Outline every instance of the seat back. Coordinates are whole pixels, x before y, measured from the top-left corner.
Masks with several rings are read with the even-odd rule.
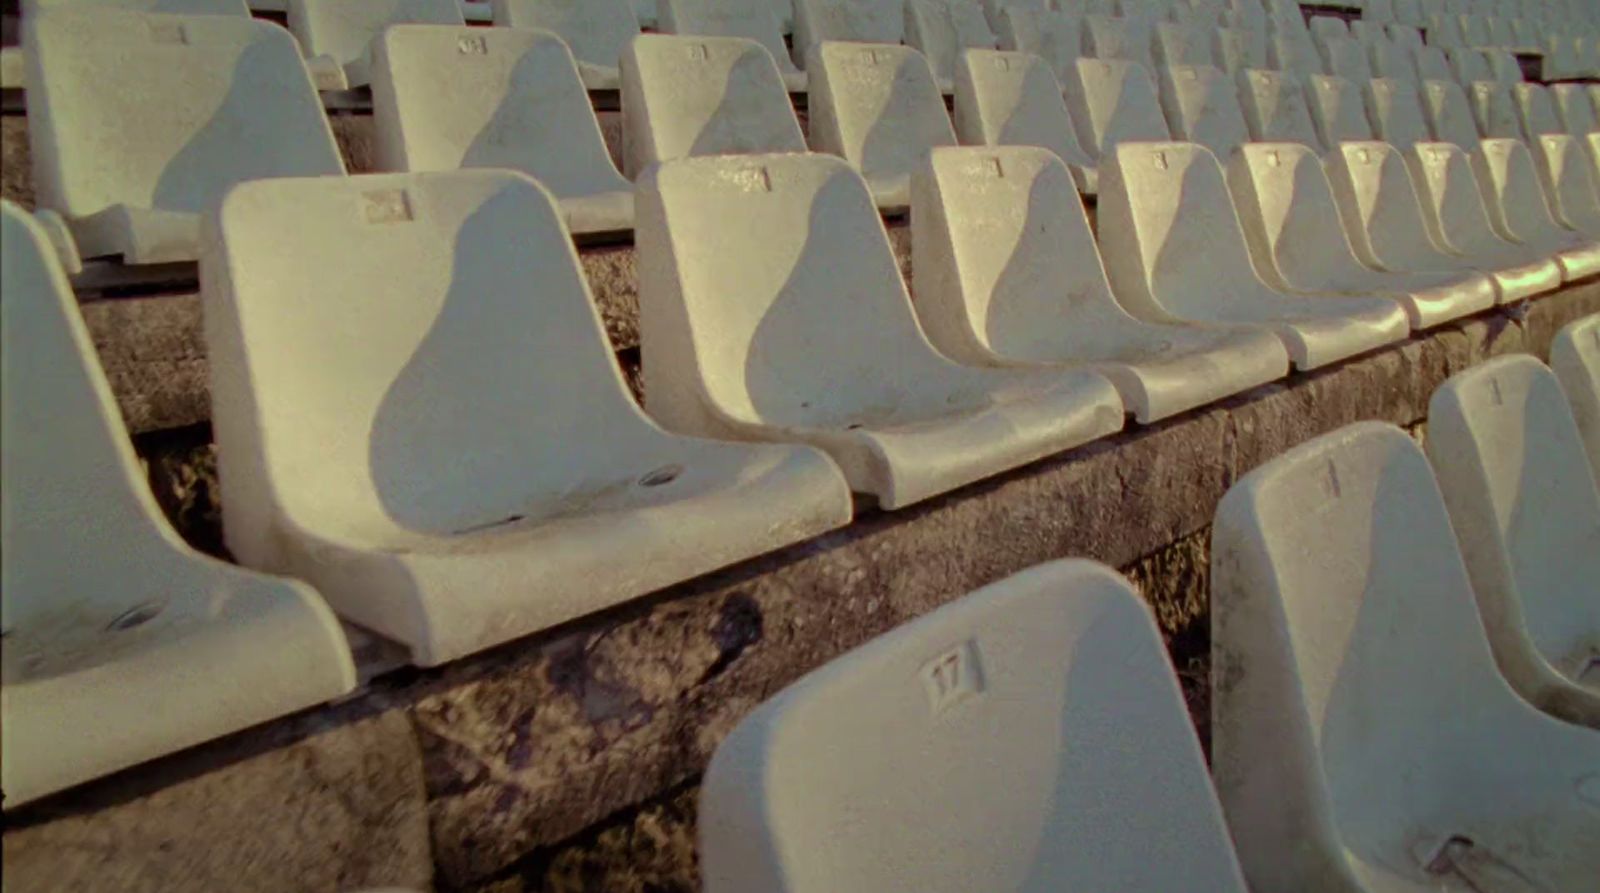
[[[1303,76],[1315,73],[1324,73],[1319,50],[1310,40],[1282,33],[1270,36],[1268,47],[1268,52],[1266,69],[1278,71],[1295,76]]]
[[[640,331],[646,390],[653,413],[687,411],[674,390],[682,385],[658,377],[657,353],[696,357],[708,398],[724,417],[755,423],[816,426],[835,416],[841,428],[864,407],[899,408],[914,416],[918,361],[932,352],[917,323],[880,218],[860,175],[839,159],[822,154],[694,157],[653,167],[641,175],[636,191],[641,299]],[[669,331],[693,340],[684,344],[653,340]],[[707,245],[720,246],[713,254],[691,248]]]
[[[1050,152],[1031,146],[936,149],[913,178],[912,220],[913,288],[920,318],[933,344],[958,362],[985,364],[995,355],[1009,359],[1051,361],[1070,355],[1073,344],[1093,344],[1105,334],[1074,321],[1092,317],[1095,308],[1116,307],[1093,235],[1070,173]]]
[[[281,545],[272,524],[286,523],[327,536],[367,538],[407,531],[453,536],[489,517],[521,516],[530,504],[557,503],[576,489],[570,473],[596,438],[616,439],[617,425],[648,425],[623,384],[565,226],[550,194],[527,176],[504,170],[257,181],[234,189],[207,221],[209,250],[200,263],[213,403],[228,545],[245,562],[267,564]]]
[[[1364,91],[1369,118],[1377,137],[1401,150],[1405,150],[1419,142],[1428,142],[1431,138],[1417,90],[1411,82],[1378,78],[1369,81]]]
[[[804,677],[753,712],[724,740],[712,760],[701,795],[702,857],[708,893],[759,889],[776,893],[860,893],[897,889],[944,893],[975,890],[1164,889],[1182,885],[1238,893],[1244,889],[1169,662],[1148,612],[1123,578],[1089,561],[1065,561],[1027,570],[906,624]]]
[[[1161,70],[1160,99],[1173,137],[1204,145],[1221,159],[1227,159],[1236,147],[1250,140],[1250,135],[1240,107],[1232,78],[1218,69],[1208,66],[1164,66]]]
[[[1168,140],[1170,136],[1155,88],[1146,69],[1126,60],[1079,59],[1062,84],[1069,111],[1077,130],[1080,144],[1097,158],[1123,141]]]
[[[744,38],[762,44],[783,72],[795,70],[785,43],[779,19],[768,0],[658,0],[659,31],[669,34]]]
[[[1147,71],[1153,70],[1151,27],[1149,22],[1143,19],[1113,18],[1092,15],[1084,17],[1083,26],[1084,49],[1089,57],[1104,61],[1125,61],[1139,64]]]
[[[1593,237],[1600,237],[1600,185],[1593,165],[1576,139],[1568,135],[1544,135],[1530,147],[1540,184],[1553,212],[1563,225]]]
[[[1321,52],[1324,64],[1323,69],[1325,73],[1359,82],[1363,82],[1373,76],[1365,46],[1355,41],[1347,38],[1330,41],[1321,45]]]
[[[1422,200],[1403,156],[1385,142],[1347,142],[1329,152],[1324,161],[1343,225],[1361,262],[1376,269],[1411,270],[1448,269],[1438,265],[1440,251],[1430,244],[1431,225],[1423,213]]]
[[[1438,478],[1491,640],[1527,638],[1534,651],[1564,675],[1579,676],[1600,642],[1600,601],[1593,597],[1600,574],[1600,552],[1585,545],[1600,540],[1600,490],[1566,396],[1554,373],[1530,355],[1513,355],[1490,359],[1443,382],[1430,399],[1427,453]]]
[[[106,10],[117,10],[178,15],[226,15],[250,17],[250,9],[243,0],[23,0],[19,7],[24,17],[30,17],[49,10],[98,8]]]
[[[1299,142],[1316,148],[1319,143],[1300,81],[1288,73],[1276,71],[1246,70],[1236,74],[1238,92],[1252,140],[1260,142]]]
[[[1521,65],[1510,51],[1502,49],[1486,49],[1481,52],[1489,64],[1492,78],[1509,86],[1524,81]]]
[[[1473,171],[1472,156],[1453,144],[1429,142],[1416,145],[1403,154],[1422,203],[1423,218],[1434,241],[1452,253],[1465,256],[1479,255],[1482,246],[1499,244],[1485,200]],[[1485,262],[1495,262],[1485,256]]]
[[[1324,46],[1333,41],[1349,39],[1350,35],[1348,28],[1343,19],[1331,16],[1313,16],[1307,23],[1313,40]]]
[[[1212,548],[1213,772],[1251,884],[1263,889],[1297,889],[1306,877],[1341,878],[1341,889],[1358,889],[1346,852],[1368,863],[1416,866],[1411,834],[1457,778],[1471,775],[1471,750],[1443,745],[1491,715],[1537,720],[1535,714],[1515,699],[1495,669],[1441,494],[1419,446],[1400,429],[1363,421],[1288,450],[1237,481],[1216,509]],[[1406,874],[1425,879],[1419,867]]]
[[[1362,92],[1355,83],[1343,78],[1313,74],[1306,85],[1310,108],[1318,136],[1324,149],[1330,149],[1345,141],[1371,140],[1373,135],[1366,111]]]
[[[1231,76],[1236,71],[1248,68],[1265,68],[1267,64],[1267,39],[1265,30],[1255,31],[1243,28],[1215,28],[1213,46],[1213,52],[1217,65]]]
[[[1550,347],[1550,365],[1561,384],[1582,437],[1593,472],[1600,479],[1600,314],[1594,314],[1568,324],[1557,333]]]
[[[1035,146],[1047,149],[1069,164],[1089,165],[1093,163],[1078,141],[1059,83],[1043,59],[1029,53],[971,49],[958,62],[954,102],[954,124],[960,143],[967,145],[1008,146]]]
[[[1516,102],[1507,86],[1493,81],[1475,81],[1470,84],[1469,96],[1480,135],[1484,138],[1524,138]]]
[[[117,205],[194,213],[207,208],[235,183],[256,178],[343,174],[344,167],[327,120],[292,39],[280,27],[231,16],[175,16],[96,10],[60,9],[38,15],[25,22],[30,143],[37,202],[70,218],[84,217]]]
[[[629,45],[622,58],[624,156],[627,173],[633,177],[652,163],[697,155],[805,152],[807,147],[777,66],[762,45],[746,39],[651,34],[640,36]]]
[[[901,0],[793,0],[794,13],[793,54],[796,63],[803,63],[809,48],[823,41],[841,41],[898,44],[904,39],[904,13]]]
[[[1253,143],[1242,146],[1227,166],[1227,183],[1253,254],[1268,259],[1288,287],[1313,288],[1333,277],[1344,278],[1359,266],[1344,230],[1337,223],[1340,214],[1317,152],[1299,143]]]
[[[1458,79],[1450,62],[1443,51],[1436,47],[1428,46],[1414,49],[1412,53],[1413,64],[1417,74],[1417,79],[1423,81],[1434,79],[1447,80]],[[1462,81],[1463,85],[1471,81]]]
[[[459,4],[453,0],[288,0],[288,26],[308,57],[329,56],[342,65],[357,61],[364,56],[371,41],[390,25],[405,23],[465,26],[465,21]]]
[[[1552,85],[1548,88],[1566,132],[1576,137],[1582,137],[1592,132],[1600,131],[1600,121],[1597,117],[1596,109],[1589,95],[1588,85],[1566,83]]]
[[[1366,42],[1370,66],[1370,76],[1415,82],[1419,77],[1412,48],[1385,39]]]
[[[996,39],[978,5],[960,0],[949,2],[945,0],[906,0],[905,9],[905,43],[923,53],[940,82],[946,82],[953,78],[957,60],[962,50],[968,48],[995,49]]]
[[[1212,49],[1213,34],[1209,30],[1166,22],[1155,25],[1154,44],[1154,60],[1158,65],[1173,66],[1210,66],[1216,64]]]
[[[1566,234],[1556,222],[1539,181],[1534,162],[1526,144],[1516,139],[1491,139],[1482,141],[1470,155],[1470,166],[1495,230],[1505,239],[1539,245],[1553,244],[1566,238]]]
[[[373,44],[372,90],[376,138],[374,155],[379,169],[394,171],[441,171],[462,168],[509,168],[530,174],[561,198],[628,189],[614,167],[571,54],[558,36],[550,32],[516,28],[473,28],[426,25],[399,25],[386,29]]]
[[[1517,83],[1510,88],[1515,102],[1522,130],[1521,137],[1531,141],[1544,134],[1566,132],[1549,92],[1543,85],[1530,83]]]
[[[1063,13],[1042,13],[1032,10],[1014,6],[1004,10],[999,29],[1000,46],[1004,49],[1037,55],[1045,60],[1058,77],[1082,55],[1080,27],[1081,18]]]
[[[1478,132],[1467,95],[1460,85],[1450,80],[1428,80],[1422,85],[1423,108],[1428,120],[1429,130],[1434,140],[1454,144],[1470,152],[1481,138]]]
[[[814,47],[807,66],[810,76],[808,109],[811,147],[846,158],[868,178],[908,176],[931,147],[956,144],[955,134],[941,94],[924,56],[905,46],[827,42]]]
[[[502,27],[537,28],[555,33],[566,43],[573,56],[580,62],[611,68],[616,67],[629,42],[640,33],[640,26],[630,0],[491,0],[494,25]]]

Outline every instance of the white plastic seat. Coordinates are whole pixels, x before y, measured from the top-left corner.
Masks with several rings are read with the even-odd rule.
[[[1041,890],[1196,890],[1243,893],[1244,887],[1172,669],[1147,609],[1123,577],[1092,561],[1070,560],[1038,566],[988,586],[882,636],[805,676],[747,716],[717,748],[700,794],[701,852],[706,893],[874,893],[895,890],[941,893]]]
[[[911,172],[933,146],[956,145],[956,137],[940,91],[925,59],[913,49],[902,46],[827,42],[814,47],[807,66],[811,80],[808,96],[810,144],[814,150],[843,157],[862,173],[881,209],[894,211],[908,206]]]
[[[1479,15],[1468,14],[1460,16],[1461,28],[1461,34],[1467,46],[1476,47],[1494,47],[1499,46],[1491,30],[1487,17]]]
[[[1474,81],[1468,91],[1474,116],[1481,138],[1523,138],[1517,105],[1506,85],[1491,81]]]
[[[1600,540],[1600,489],[1572,412],[1556,375],[1530,355],[1492,358],[1443,382],[1430,400],[1426,451],[1438,478],[1497,665],[1509,683],[1532,705],[1568,721],[1600,730],[1600,599],[1595,598],[1600,577],[1600,552],[1583,544]]]
[[[851,516],[845,483],[827,458],[808,447],[728,445],[665,433],[629,398],[554,199],[532,179],[512,171],[478,171],[252,182],[231,192],[214,220],[201,275],[226,541],[241,562],[310,579],[342,615],[407,646],[418,665],[437,665],[845,524]]]
[[[1521,137],[1530,141],[1544,134],[1568,132],[1561,121],[1549,92],[1543,85],[1530,83],[1518,83],[1510,87],[1522,129]]]
[[[1147,323],[1132,317],[1113,297],[1087,219],[1068,173],[1058,160],[1040,148],[1015,147],[936,149],[914,177],[912,210],[913,290],[919,319],[931,342],[945,355],[970,366],[998,366],[1057,363],[1085,366],[1111,379],[1128,410],[1146,424],[1283,377],[1290,366],[1284,347],[1271,332],[1245,327],[1212,329],[1175,323]]]
[[[804,152],[807,147],[781,76],[772,58],[760,44],[746,39],[651,34],[638,37],[625,51],[621,64],[623,76],[622,100],[625,169],[633,177],[653,163],[698,155]]]
[[[1004,13],[1009,9],[1020,9],[1024,11],[1042,13],[1047,12],[1051,5],[1049,0],[961,0],[961,2],[974,2],[982,9],[989,24],[998,33]]]
[[[773,58],[790,92],[804,92],[807,88],[807,73],[796,67],[785,44],[779,22],[767,0],[658,0],[658,27],[661,33],[683,35],[745,38],[761,44]]]
[[[1252,140],[1259,142],[1297,142],[1319,149],[1320,144],[1300,81],[1291,75],[1276,71],[1246,70],[1236,74],[1238,93]]]
[[[1397,427],[1365,421],[1293,448],[1239,480],[1217,508],[1212,544],[1213,772],[1248,881],[1255,891],[1331,889],[1402,893],[1447,889],[1583,891],[1600,875],[1600,815],[1594,790],[1600,735],[1544,715],[1517,697],[1495,668],[1440,492],[1419,446]]]
[[[803,65],[809,47],[827,41],[900,44],[904,37],[904,14],[902,0],[793,0],[794,24],[792,47],[794,62]]]
[[[1458,79],[1448,57],[1437,47],[1428,46],[1412,50],[1412,61],[1417,74],[1416,79],[1420,81]],[[1462,85],[1470,84],[1470,80],[1461,80]]]
[[[1058,82],[1043,59],[1028,53],[969,49],[958,62],[954,98],[954,127],[959,140],[964,145],[999,146],[1035,146],[1049,150],[1067,164],[1080,192],[1093,195],[1099,187],[1095,161],[1080,144]]]
[[[963,0],[905,0],[905,43],[926,56],[943,93],[951,93],[957,60],[963,49],[995,49],[996,37],[990,29],[979,5]]]
[[[1205,148],[1189,143],[1122,144],[1103,161],[1097,212],[1101,253],[1115,294],[1134,315],[1146,321],[1265,326],[1280,337],[1297,369],[1311,369],[1406,338],[1410,331],[1406,313],[1396,301],[1371,297],[1295,296],[1268,288],[1253,270],[1241,225],[1216,158]]]
[[[1537,253],[1553,255],[1561,267],[1563,278],[1568,281],[1600,273],[1600,242],[1563,227],[1553,218],[1528,147],[1520,140],[1494,139],[1482,141],[1470,157],[1470,165],[1488,210],[1490,223],[1500,237],[1520,244]]]
[[[1407,24],[1396,22],[1390,22],[1386,27],[1387,35],[1392,42],[1414,51],[1425,45],[1419,28],[1412,24]]]
[[[1564,279],[1562,265],[1552,257],[1553,252],[1514,241],[1496,229],[1486,204],[1487,195],[1481,192],[1471,155],[1450,143],[1420,143],[1403,154],[1420,198],[1425,227],[1434,245],[1482,269],[1491,267],[1498,279],[1502,273],[1515,273],[1520,281],[1538,284],[1537,292],[1552,290]],[[1506,300],[1513,296],[1508,286]]]
[[[1576,137],[1582,137],[1592,132],[1600,132],[1600,121],[1585,85],[1569,83],[1549,85],[1548,91],[1566,132]]]
[[[1433,15],[1426,26],[1428,44],[1442,48],[1470,47],[1462,29],[1459,17],[1454,15]]]
[[[1218,66],[1230,75],[1240,70],[1250,68],[1261,69],[1267,67],[1267,40],[1265,31],[1252,31],[1247,28],[1215,28],[1213,46],[1213,53]]]
[[[1530,146],[1540,183],[1553,215],[1560,224],[1593,239],[1600,239],[1600,186],[1593,168],[1580,145],[1569,134],[1543,135]]]
[[[1476,48],[1454,47],[1448,51],[1448,61],[1453,77],[1464,86],[1480,81],[1493,81],[1497,80],[1492,66],[1484,52]],[[1439,75],[1431,72],[1427,79],[1437,79]]]
[[[288,0],[287,24],[303,50],[309,67],[343,71],[344,83],[330,86],[362,87],[370,83],[370,45],[387,26],[404,23],[465,26],[465,20],[457,0]]]
[[[1424,112],[1427,116],[1429,131],[1435,141],[1452,143],[1469,152],[1473,150],[1481,139],[1466,92],[1453,80],[1428,80],[1423,83],[1421,93]]]
[[[1324,72],[1320,51],[1309,39],[1299,38],[1290,35],[1278,34],[1269,38],[1267,69],[1283,72],[1298,77]]]
[[[1114,387],[1101,376],[1083,371],[973,369],[946,359],[931,346],[918,325],[880,218],[859,175],[840,160],[822,154],[691,158],[652,167],[639,180],[640,340],[647,407],[669,429],[725,439],[796,441],[818,445],[836,459],[854,491],[872,495],[883,509],[897,509],[1114,432],[1123,426],[1123,407]]]
[[[640,25],[630,0],[492,0],[493,24],[498,27],[535,28],[553,32],[566,43],[576,61],[584,86],[592,90],[618,89],[620,85],[619,60],[630,41],[640,33]],[[652,17],[655,3],[651,0]]]
[[[1346,233],[1338,226],[1339,211],[1326,175],[1315,151],[1295,143],[1244,145],[1227,166],[1228,183],[1256,269],[1268,285],[1280,291],[1313,294],[1378,295],[1398,301],[1406,308],[1413,329],[1424,329],[1492,307],[1498,298],[1495,285],[1488,277],[1478,272],[1416,269],[1375,270],[1361,264]]]
[[[1331,40],[1321,45],[1320,50],[1324,64],[1323,72],[1330,75],[1341,77],[1360,83],[1373,76],[1365,47],[1353,40],[1348,39]]]
[[[1488,62],[1493,79],[1508,85],[1516,84],[1524,80],[1522,69],[1515,56],[1509,51],[1498,49],[1489,49],[1483,51],[1482,55]]]
[[[1218,69],[1210,66],[1164,66],[1160,73],[1160,100],[1173,138],[1204,145],[1222,160],[1228,158],[1236,147],[1250,140],[1248,128],[1239,105],[1233,79]]]
[[[1042,13],[1014,5],[1002,13],[999,31],[999,42],[1002,49],[1036,55],[1045,60],[1058,78],[1082,56],[1080,20],[1076,17],[1060,13]]]
[[[1550,366],[1560,382],[1583,440],[1593,473],[1600,479],[1600,313],[1571,322],[1558,331],[1550,346]]]
[[[1355,83],[1343,78],[1321,75],[1311,75],[1306,86],[1308,104],[1322,149],[1328,150],[1345,141],[1371,140],[1373,136],[1362,93]]]
[[[1349,29],[1343,20],[1336,17],[1319,15],[1311,18],[1307,23],[1312,39],[1321,46],[1326,46],[1330,41],[1350,39]]]
[[[1164,141],[1171,138],[1161,110],[1156,88],[1146,70],[1138,64],[1122,60],[1079,59],[1063,82],[1064,94],[1072,120],[1077,129],[1079,142],[1097,163],[1118,144],[1125,141]]]
[[[1211,66],[1215,64],[1212,48],[1213,35],[1211,31],[1163,21],[1155,26],[1153,47],[1155,52],[1153,61],[1159,65],[1170,66]]]
[[[1559,286],[1560,272],[1552,260],[1507,266],[1499,255],[1514,251],[1514,245],[1496,249],[1494,258],[1464,258],[1437,244],[1432,230],[1437,225],[1429,220],[1405,158],[1389,144],[1350,142],[1327,154],[1324,163],[1346,234],[1362,263],[1376,270],[1450,272],[1477,270],[1488,275],[1495,283],[1500,302],[1507,303],[1547,291]],[[1477,198],[1475,188],[1457,178],[1450,200],[1469,206]],[[1478,212],[1484,213],[1479,199]]]
[[[384,30],[372,44],[372,79],[375,164],[379,171],[445,171],[463,168],[510,168],[533,176],[560,199],[563,217],[572,233],[588,233],[630,230],[633,218],[631,184],[616,171],[574,61],[564,43],[552,32],[517,28],[473,28],[427,25],[397,25]]]
[[[1414,53],[1412,48],[1386,40],[1372,40],[1364,43],[1369,56],[1368,60],[1370,72],[1369,77],[1380,77],[1415,82],[1419,80]]]
[[[1121,18],[1117,19],[1091,15],[1084,18],[1082,28],[1085,51],[1089,57],[1104,61],[1125,61],[1135,63],[1152,72],[1154,65],[1151,49],[1151,23],[1142,19]]]
[[[0,445],[0,543],[5,643],[0,727],[5,804],[8,809],[60,790],[350,692],[356,681],[348,646],[336,618],[309,585],[255,574],[196,553],[169,527],[148,487],[73,295],[45,229],[14,204],[0,202]]]
[[[193,261],[198,255],[199,216],[233,184],[253,178],[344,174],[343,164],[327,120],[291,37],[277,26],[232,16],[170,16],[99,9],[57,9],[31,17],[24,23],[28,90],[28,130],[38,204],[64,216],[82,258],[119,255],[129,264]]]
[[[1367,82],[1364,92],[1369,119],[1377,138],[1403,151],[1409,149],[1418,142],[1428,142],[1431,138],[1417,90],[1411,82],[1376,78]]]

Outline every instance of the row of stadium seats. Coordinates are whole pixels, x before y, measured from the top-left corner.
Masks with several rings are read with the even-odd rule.
[[[1039,56],[997,51],[966,50],[957,68],[953,123],[925,60],[907,46],[826,42],[813,48],[808,103],[810,148],[842,156],[862,171],[886,211],[906,208],[911,171],[930,146],[1029,144],[1049,148],[1071,165],[1082,191],[1095,192],[1099,159],[1121,141],[1181,139],[1202,143],[1224,159],[1244,141],[1298,141],[1326,153],[1344,141],[1382,139],[1405,151],[1435,139],[1477,154],[1480,138],[1528,140],[1550,205],[1569,226],[1590,214],[1600,177],[1600,92],[1591,86],[1473,81],[1470,96],[1451,80],[1369,80],[1246,69],[1231,77],[1211,66],[1162,66],[1159,90],[1143,67],[1127,61],[1075,59],[1059,84]],[[234,182],[263,177],[343,174],[333,135],[285,33],[271,24],[229,17],[53,10],[34,16],[25,26],[34,91],[29,126],[37,194],[71,273],[83,258],[119,256],[132,265],[191,260],[198,255],[198,214]],[[613,163],[569,52],[554,34],[531,29],[403,25],[384,30],[371,53],[377,166],[397,171],[507,166],[536,176],[561,199],[568,228],[579,234],[632,229],[634,214],[630,180],[653,163],[691,155],[801,151],[808,147],[777,67],[761,45],[742,39],[640,35],[623,55],[623,173]],[[97,147],[120,145],[110,160]],[[1547,139],[1566,132],[1578,143]]]
[[[1425,451],[1396,427],[1361,422],[1293,449],[1239,480],[1217,509],[1212,541],[1212,782],[1154,621],[1132,586],[1108,568],[1083,560],[1044,564],[983,588],[821,667],[750,713],[717,748],[701,790],[699,821],[704,891],[810,893],[1066,889],[1234,891],[1338,889],[1384,891],[1436,889],[1586,891],[1600,875],[1600,646],[1600,487],[1563,394],[1592,393],[1600,371],[1600,316],[1564,330],[1551,350],[1556,374],[1528,355],[1495,358],[1446,381],[1432,397]],[[1587,339],[1592,356],[1586,370],[1574,349]]]
[[[647,417],[632,400],[615,365],[555,199],[533,180],[506,170],[251,180],[205,215],[200,277],[227,546],[244,567],[307,581],[313,589],[196,557],[177,541],[144,486],[46,228],[14,206],[5,206],[4,297],[7,658],[7,802],[19,802],[342,693],[354,683],[341,632],[329,610],[407,646],[416,664],[433,666],[849,523],[852,490],[890,511],[1121,430],[1126,414],[1146,423],[1406,338],[1413,331],[1543,292],[1600,270],[1600,249],[1545,213],[1531,169],[1480,150],[1504,206],[1490,221],[1460,150],[1429,145],[1428,197],[1420,205],[1398,150],[1381,143],[1346,143],[1324,163],[1300,144],[1247,144],[1223,165],[1199,144],[1128,142],[1102,159],[1097,246],[1071,173],[1051,152],[1031,147],[940,147],[924,158],[911,183],[914,306],[864,179],[834,156],[799,154],[696,157],[649,167],[637,185],[640,336]],[[78,736],[88,717],[117,719],[119,737]]]

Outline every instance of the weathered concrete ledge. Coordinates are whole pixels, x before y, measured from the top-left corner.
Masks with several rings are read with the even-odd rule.
[[[1493,355],[1524,350],[1542,356],[1559,325],[1600,309],[1600,280],[1593,279],[1513,310],[1488,313],[1318,373],[1297,376],[1154,427],[1137,428],[901,512],[869,512],[842,530],[439,669],[390,673],[345,703],[309,711],[63,794],[7,817],[7,887],[20,891],[58,887],[63,852],[83,861],[71,869],[123,890],[202,889],[169,883],[207,848],[245,890],[293,877],[297,889],[337,889],[320,879],[393,853],[397,873],[407,869],[413,828],[352,823],[305,829],[322,804],[372,796],[365,776],[284,776],[268,797],[254,780],[264,761],[303,765],[306,742],[353,736],[380,717],[384,733],[370,759],[399,754],[384,771],[419,772],[422,782],[387,807],[402,813],[426,805],[431,855],[441,889],[474,889],[534,853],[696,777],[723,734],[760,700],[833,656],[970,590],[1044,560],[1084,555],[1124,568],[1204,529],[1219,498],[1237,476],[1300,441],[1362,418],[1413,426],[1423,421],[1429,395],[1443,378]],[[246,797],[263,850],[211,840],[226,824],[207,820],[209,786]],[[1191,591],[1183,604],[1155,605],[1169,631],[1202,648],[1204,618]],[[149,844],[146,828],[171,828],[167,850]],[[314,847],[313,856],[278,857],[296,844]]]

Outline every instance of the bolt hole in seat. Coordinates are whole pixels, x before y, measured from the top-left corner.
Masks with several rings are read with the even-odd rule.
[[[1272,333],[1247,326],[1213,328],[1186,323],[1143,323],[1123,309],[1112,294],[1081,201],[1063,164],[1046,150],[1024,147],[936,149],[914,177],[912,209],[913,296],[919,318],[934,345],[947,356],[969,365],[1071,364],[1093,369],[1111,380],[1139,422],[1149,423],[1285,376],[1290,369],[1287,351]]]
[[[1348,427],[1293,448],[1240,479],[1218,506],[1211,545],[1213,775],[1248,882],[1253,890],[1360,890],[1372,893],[1421,893],[1434,889],[1587,892],[1600,871],[1600,733],[1543,714],[1516,695],[1496,668],[1444,502],[1421,448],[1397,427],[1370,422]]]
[[[1256,143],[1243,145],[1227,166],[1227,179],[1256,269],[1267,283],[1280,291],[1355,295],[1380,294],[1402,302],[1415,329],[1428,328],[1493,307],[1498,297],[1495,285],[1485,274],[1467,270],[1450,271],[1415,269],[1381,270],[1368,267],[1357,258],[1346,231],[1338,225],[1339,211],[1326,174],[1315,151],[1296,143]]]
[[[1262,282],[1252,265],[1241,224],[1216,157],[1203,147],[1189,143],[1121,143],[1103,165],[1098,217],[1101,252],[1114,293],[1135,316],[1150,322],[1183,322],[1206,325],[1256,325],[1272,331],[1283,341],[1296,368],[1311,369],[1406,338],[1411,330],[1406,312],[1394,299],[1372,296],[1294,295],[1274,290]]]
[[[1600,730],[1600,673],[1590,671],[1600,660],[1600,548],[1600,490],[1567,399],[1555,375],[1534,357],[1520,355],[1494,358],[1450,378],[1436,390],[1430,403],[1426,451],[1438,478],[1498,667],[1514,688],[1535,706],[1566,720]]]
[[[831,155],[789,155],[694,157],[648,169],[639,181],[640,338],[647,409],[672,430],[728,439],[798,441],[820,446],[837,460],[855,492],[872,495],[885,510],[899,508],[1114,432],[1122,427],[1124,406],[1109,381],[1087,370],[981,370],[957,365],[934,350],[918,323],[880,219],[859,174]]]
[[[851,518],[848,492],[838,471],[820,452],[801,446],[718,443],[666,433],[647,418],[626,392],[553,197],[534,181],[512,171],[470,171],[264,181],[233,191],[212,221],[201,273],[226,543],[241,562],[311,579],[345,617],[409,646],[414,662],[430,666],[539,630],[844,524]]]
[[[62,215],[83,259],[119,255],[130,265],[196,260],[200,215],[234,183],[255,178],[344,174],[343,160],[290,34],[274,25],[228,15],[175,16],[92,7],[43,10],[24,21],[29,108],[28,129],[39,206]]]
[[[0,202],[0,491],[0,623],[3,627],[0,727],[5,804],[8,809],[68,787],[345,694],[357,682],[349,650],[337,620],[315,591],[303,583],[256,574],[195,553],[167,523],[151,493],[65,276],[43,229],[15,204]]]
[[[446,171],[464,168],[505,168],[528,173],[558,197],[567,228],[576,235],[632,230],[632,185],[615,169],[573,58],[561,39],[551,32],[510,27],[474,28],[428,25],[399,25],[387,28],[373,41],[372,85],[376,167],[386,171]]]
[[[882,891],[1039,893],[1068,890],[1244,892],[1244,887],[1176,681],[1149,610],[1122,577],[1092,561],[1068,560],[1039,566],[996,582],[877,638],[800,679],[747,716],[716,749],[700,793],[699,844],[706,893],[878,893]]]

